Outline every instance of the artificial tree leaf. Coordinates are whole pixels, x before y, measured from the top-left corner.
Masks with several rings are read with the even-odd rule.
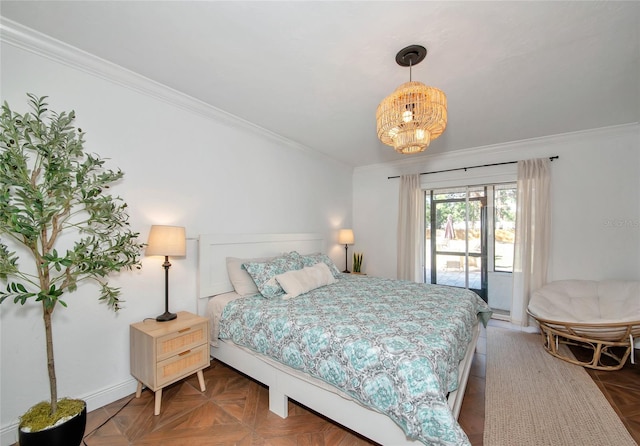
[[[7,291],[0,291],[0,304],[10,295],[15,303],[25,304],[31,297],[42,303],[47,342],[52,342],[49,320],[57,303],[66,308],[67,303],[59,298],[65,293],[76,291],[78,282],[88,280],[97,282],[101,288],[98,298],[114,310],[120,310],[119,290],[108,286],[106,279],[111,273],[140,266],[140,253],[143,245],[137,242],[138,233],[133,232],[129,226],[126,205],[122,200],[107,193],[111,184],[123,178],[123,171],[106,169],[104,160],[97,155],[85,152],[84,133],[73,126],[75,111],[57,113],[49,110],[46,97],[27,94],[31,111],[23,114],[14,112],[5,101],[1,108],[0,125],[0,237],[4,237],[12,243],[21,244],[32,254],[26,258],[33,259],[36,277],[18,269],[18,255],[4,243],[0,243],[0,280],[7,283]],[[57,401],[55,385],[55,367],[50,370],[51,402]],[[57,246],[62,235],[67,248],[70,242],[74,249],[65,249],[65,255],[61,257]]]

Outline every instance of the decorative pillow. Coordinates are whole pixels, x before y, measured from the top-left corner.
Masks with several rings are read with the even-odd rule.
[[[275,278],[278,275],[291,270],[298,270],[303,268],[303,264],[301,255],[294,251],[279,257],[276,257],[266,262],[246,262],[242,265],[254,281],[260,293],[264,298],[272,298],[284,295],[284,291]]]
[[[318,253],[311,253],[313,254],[303,255],[302,258],[304,266],[312,266],[316,264],[321,262],[327,265],[333,276],[333,277],[338,278],[340,277],[341,273],[335,264],[326,254]]]
[[[244,297],[251,295],[259,294],[259,291],[255,283],[247,271],[242,268],[243,263],[260,263],[268,261],[275,257],[253,258],[243,258],[227,257],[226,262],[228,275],[236,293]]]
[[[277,281],[286,293],[283,297],[285,299],[293,298],[317,288],[334,283],[337,281],[333,276],[328,266],[323,262],[319,262],[312,266],[303,268],[299,270],[292,270],[276,276]]]

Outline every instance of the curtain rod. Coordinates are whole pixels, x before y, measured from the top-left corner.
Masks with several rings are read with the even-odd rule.
[[[495,166],[502,165],[515,164],[519,161],[511,161],[509,162],[505,162],[489,164],[479,165],[459,168],[455,168],[443,170],[428,172],[423,172],[418,175],[425,175],[439,173],[455,171],[462,170],[467,171],[467,169]],[[559,158],[559,156],[550,156],[548,160],[552,161]],[[398,176],[389,176],[388,179],[400,178],[399,174]]]

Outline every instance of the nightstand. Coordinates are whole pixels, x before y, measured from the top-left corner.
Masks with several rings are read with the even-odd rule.
[[[151,319],[136,323],[130,325],[130,361],[131,373],[138,381],[136,397],[140,397],[143,384],[155,393],[155,404],[154,415],[159,415],[161,406],[162,389],[171,384],[195,373],[197,374],[201,392],[206,390],[202,370],[210,365],[209,344],[209,320],[188,312],[178,312],[176,319],[166,322],[161,322]]]

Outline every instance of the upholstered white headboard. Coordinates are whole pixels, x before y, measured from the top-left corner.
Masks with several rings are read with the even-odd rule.
[[[313,233],[300,233],[290,234],[205,234],[199,236],[198,293],[198,298],[201,299],[234,290],[227,273],[226,262],[227,257],[249,258],[273,256],[296,250],[301,254],[325,251],[324,241],[321,235]]]

